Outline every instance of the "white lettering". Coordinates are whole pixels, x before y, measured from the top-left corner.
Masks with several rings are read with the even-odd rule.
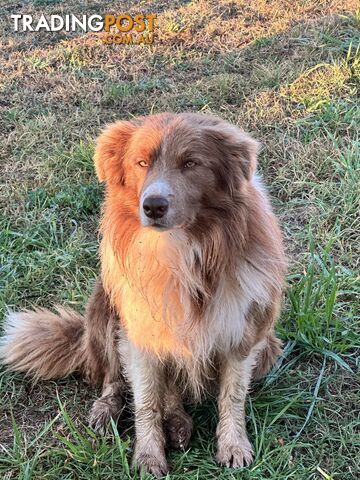
[[[17,14],[15,15],[11,15],[11,18],[14,19],[14,31],[18,31],[19,27],[19,18],[20,20],[22,16],[21,14]]]
[[[41,29],[39,28],[44,28],[48,31],[50,31],[50,28],[48,23],[44,15],[42,14],[39,20],[35,29],[35,31],[39,31]]]
[[[50,21],[51,27],[51,31],[60,31],[64,26],[64,18],[59,15],[52,15]]]
[[[104,23],[102,19],[102,16],[98,15],[93,15],[89,17],[88,22],[88,29],[91,31],[99,31],[103,29],[103,25]],[[94,26],[93,21],[94,19],[97,20]]]
[[[28,31],[33,31],[33,29],[31,25],[32,23],[32,16],[30,15],[23,15],[23,31],[30,30]]]
[[[80,19],[74,15],[72,15],[72,31],[76,31],[76,26],[78,26],[85,32],[87,31],[86,26],[86,15],[84,15],[82,16],[82,20],[78,20]]]

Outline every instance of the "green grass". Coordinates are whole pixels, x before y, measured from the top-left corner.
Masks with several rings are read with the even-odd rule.
[[[98,272],[97,232],[102,190],[95,177],[92,162],[95,137],[106,123],[119,119],[166,110],[199,110],[215,113],[251,132],[263,145],[258,165],[268,186],[283,229],[289,260],[288,288],[277,330],[284,343],[284,354],[267,377],[254,385],[247,405],[248,430],[256,452],[254,463],[242,472],[220,468],[214,463],[216,405],[211,399],[205,405],[187,406],[194,418],[195,432],[188,452],[170,452],[171,479],[257,479],[294,480],[329,479],[350,480],[360,478],[359,359],[360,344],[359,295],[360,101],[359,11],[351,0],[318,3],[308,0],[298,3],[295,9],[284,9],[282,2],[254,2],[234,1],[184,2],[180,0],[161,4],[149,2],[141,8],[159,15],[158,39],[152,48],[103,46],[95,37],[12,33],[6,18],[22,7],[0,6],[4,57],[1,62],[2,97],[0,123],[1,158],[0,223],[0,320],[8,309],[63,303],[82,311]],[[133,437],[131,417],[113,426],[106,437],[96,436],[86,425],[87,413],[98,392],[76,378],[33,385],[29,379],[0,370],[0,477],[7,479],[112,479],[143,478],[129,470]],[[62,7],[72,13],[85,13],[79,2],[27,1],[22,13],[58,13]],[[90,1],[86,12],[99,14],[99,6]],[[116,3],[106,2],[103,10],[111,11]],[[123,5],[125,11],[139,11],[129,3]]]

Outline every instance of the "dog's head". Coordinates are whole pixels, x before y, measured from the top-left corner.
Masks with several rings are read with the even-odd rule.
[[[141,118],[133,121],[122,121],[108,126],[99,139],[95,155],[96,172],[100,181],[105,181],[110,192],[122,202],[126,202],[143,226],[163,230],[190,226],[205,211],[225,211],[227,205],[238,197],[244,185],[251,180],[256,167],[257,142],[234,126],[212,116],[191,113],[177,114],[165,113]]]

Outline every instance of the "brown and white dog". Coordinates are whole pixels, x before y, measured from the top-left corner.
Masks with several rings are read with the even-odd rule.
[[[190,440],[193,422],[183,407],[182,399],[199,400],[209,393],[218,395],[217,461],[225,466],[241,467],[252,462],[253,450],[246,433],[245,416],[245,400],[251,379],[260,377],[268,371],[281,351],[279,341],[274,334],[274,323],[279,313],[285,268],[281,234],[264,189],[255,173],[258,143],[237,128],[213,116],[189,113],[177,114],[165,113],[127,121],[121,121],[107,127],[98,140],[95,158],[96,171],[100,181],[107,185],[101,225],[101,275],[84,316],[59,307],[57,313],[41,310],[12,313],[7,317],[0,355],[4,363],[14,370],[27,372],[37,378],[47,379],[65,376],[75,371],[82,371],[92,383],[103,383],[102,397],[94,402],[90,420],[95,429],[104,429],[110,418],[119,416],[124,390],[130,388],[134,401],[136,437],[134,464],[160,477],[168,471],[165,453],[166,439],[170,446],[184,448]]]

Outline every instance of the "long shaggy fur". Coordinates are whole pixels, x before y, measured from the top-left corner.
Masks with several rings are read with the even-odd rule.
[[[44,309],[27,310],[19,313],[12,312],[5,318],[4,335],[0,340],[0,359],[10,370],[25,372],[36,380],[40,379],[63,378],[74,372],[80,372],[90,384],[97,385],[105,381],[110,382],[122,382],[122,377],[117,346],[119,335],[119,321],[117,316],[110,307],[101,282],[96,282],[94,289],[83,316],[72,310],[57,306],[54,312]]]
[[[182,399],[200,400],[207,393],[218,394],[219,420],[216,432],[218,445],[216,459],[225,466],[242,467],[252,461],[252,448],[246,434],[245,415],[245,399],[251,380],[267,374],[281,352],[281,345],[274,332],[274,325],[279,313],[285,272],[285,260],[280,229],[256,170],[258,144],[250,136],[218,118],[206,115],[165,113],[117,123],[107,127],[98,140],[95,156],[95,166],[99,180],[105,182],[106,189],[101,226],[101,275],[83,317],[74,312],[58,308],[57,313],[41,310],[8,315],[0,350],[0,359],[11,368],[44,379],[61,377],[80,370],[91,383],[103,383],[103,396],[95,402],[90,415],[90,422],[96,429],[103,430],[110,418],[118,416],[121,411],[124,388],[131,388],[134,402],[136,439],[133,463],[158,476],[164,475],[168,470],[165,454],[166,442],[184,449],[191,438],[192,422],[182,405]],[[144,201],[159,197],[167,203],[166,213],[155,217],[146,212]]]
[[[1,361],[15,371],[25,372],[37,379],[62,378],[78,370],[83,370],[84,362],[83,338],[84,334],[84,318],[80,315],[73,311],[58,307],[56,313],[43,309],[37,309],[33,311],[26,311],[19,313],[10,313],[5,321],[4,335],[1,340],[0,347],[0,357]]]

